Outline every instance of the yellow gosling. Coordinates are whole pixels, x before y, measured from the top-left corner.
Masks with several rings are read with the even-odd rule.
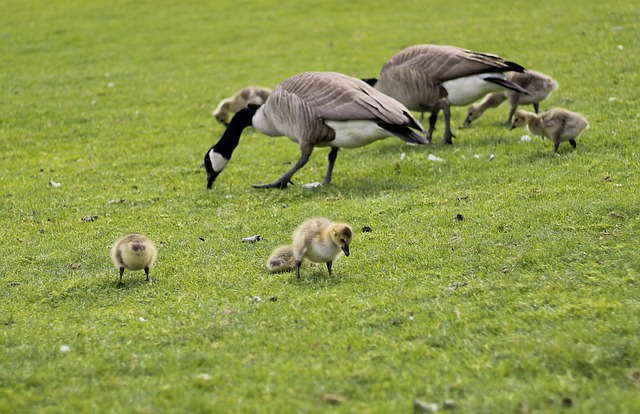
[[[294,257],[294,267],[296,271],[296,277],[300,278],[300,267],[305,259],[313,263],[326,263],[329,275],[332,275],[332,263],[342,251],[348,257],[350,253],[349,247],[353,237],[353,233],[352,229],[349,225],[341,223],[334,223],[325,218],[316,218],[305,221],[294,231],[292,248]]]
[[[153,265],[157,256],[157,250],[153,242],[147,237],[141,234],[135,233],[131,233],[117,240],[111,251],[111,258],[115,266],[119,271],[120,275],[119,285],[122,285],[122,276],[125,269],[135,271],[144,269],[146,276],[146,280],[149,281],[149,270]]]
[[[531,113],[520,109],[515,112],[510,129],[521,127],[526,125],[528,129],[532,134],[548,138],[554,143],[554,152],[558,153],[558,148],[560,143],[568,140],[573,149],[577,147],[575,139],[585,130],[589,128],[588,120],[581,114],[560,108],[555,108],[540,114]]]

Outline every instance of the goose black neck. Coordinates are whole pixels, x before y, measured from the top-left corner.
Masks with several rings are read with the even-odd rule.
[[[250,105],[249,107],[242,109],[235,114],[228,125],[219,141],[212,147],[212,150],[219,153],[227,159],[230,159],[232,154],[239,142],[243,130],[247,127],[252,125],[252,119],[260,105]]]

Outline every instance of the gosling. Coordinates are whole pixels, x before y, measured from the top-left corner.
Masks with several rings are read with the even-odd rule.
[[[295,260],[292,245],[277,247],[269,257],[267,261],[267,269],[272,273],[277,273],[292,272],[295,268]],[[301,266],[306,266],[310,264],[309,260],[304,259]]]
[[[146,276],[146,281],[149,281],[149,270],[153,265],[157,256],[157,250],[153,242],[147,237],[141,234],[135,233],[131,233],[117,240],[111,251],[111,258],[115,266],[119,271],[120,277],[118,285],[122,285],[122,277],[125,269],[132,271],[144,269]]]
[[[488,94],[481,102],[473,104],[467,109],[467,116],[463,124],[464,128],[480,117],[486,110],[500,106],[505,100],[509,101],[510,108],[508,117],[504,124],[509,125],[512,123],[512,118],[518,106],[532,104],[536,114],[539,113],[539,103],[548,98],[553,91],[557,90],[559,86],[557,81],[549,76],[543,73],[531,70],[527,70],[521,73],[519,72],[510,72],[506,74],[506,79],[522,87],[528,92],[528,95],[521,92],[509,90]]]
[[[230,114],[235,113],[251,104],[261,105],[265,103],[271,92],[270,88],[259,86],[248,86],[235,93],[234,95],[221,101],[213,112],[214,117],[221,123],[228,127]]]
[[[554,152],[558,152],[560,142],[568,141],[574,150],[576,147],[576,138],[585,130],[589,128],[588,120],[582,115],[578,113],[559,108],[554,108],[538,115],[530,112],[519,109],[515,113],[510,130],[526,125],[528,129],[532,134],[548,138],[554,143]]]
[[[348,257],[350,253],[349,247],[353,237],[353,233],[352,229],[349,225],[341,223],[334,223],[325,218],[318,218],[305,221],[294,231],[292,248],[294,259],[294,268],[296,272],[296,277],[300,279],[300,267],[305,259],[313,263],[326,263],[329,275],[332,275],[332,263],[341,251]]]

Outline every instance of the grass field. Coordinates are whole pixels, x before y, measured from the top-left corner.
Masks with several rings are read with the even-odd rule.
[[[411,413],[414,399],[434,404],[453,399],[459,413],[640,413],[640,173],[640,100],[640,8],[635,1],[473,2],[243,1],[80,1],[59,2],[4,0],[0,8],[0,413],[320,412],[353,413]],[[299,185],[323,179],[328,150],[319,148],[288,190],[258,191],[251,184],[275,181],[300,156],[298,147],[285,138],[269,138],[247,129],[231,162],[209,192],[201,163],[205,152],[224,132],[211,114],[218,101],[250,83],[269,86],[303,70],[331,70],[363,78],[377,76],[384,61],[402,48],[419,43],[451,44],[494,53],[555,77],[561,86],[541,108],[562,107],[585,114],[592,124],[573,151],[565,142],[556,156],[549,141],[520,142],[524,129],[510,131],[500,123],[507,115],[507,105],[488,112],[469,129],[457,130],[453,146],[441,146],[442,123],[429,147],[408,146],[393,137],[360,149],[340,151],[332,186],[309,189]],[[288,243],[295,225],[314,215],[350,223],[356,229],[350,257],[336,261],[332,278],[323,266],[304,269],[302,277],[267,274],[265,260],[274,247]],[[124,274],[125,288],[117,288],[117,273],[109,259],[110,246],[122,233],[143,231],[157,243],[160,254],[149,285],[141,272]],[[451,113],[455,126],[463,123],[465,108],[454,108]],[[240,240],[256,233],[264,239],[253,245]]]

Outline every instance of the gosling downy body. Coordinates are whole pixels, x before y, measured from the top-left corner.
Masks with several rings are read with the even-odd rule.
[[[510,129],[521,127],[526,125],[528,129],[532,134],[548,138],[554,143],[554,152],[558,153],[559,144],[564,141],[569,141],[572,148],[576,149],[576,138],[585,130],[589,128],[588,120],[581,114],[560,108],[554,108],[540,114],[536,114],[519,109],[515,112]]]
[[[300,145],[301,156],[297,163],[274,183],[253,186],[257,188],[286,188],[294,174],[305,165],[315,147],[330,147],[329,164],[323,184],[331,183],[333,169],[339,148],[357,148],[394,135],[406,142],[414,144],[427,144],[427,140],[419,133],[424,133],[422,126],[410,113],[408,109],[394,99],[379,92],[361,80],[335,72],[305,72],[286,79],[275,87],[266,103],[262,106],[252,105],[236,113],[219,141],[205,154],[204,161],[207,172],[207,188],[211,188],[215,179],[226,166],[239,141],[243,129],[250,126],[268,136],[286,136]]]
[[[271,89],[263,86],[250,86],[240,90],[232,96],[221,101],[213,112],[214,117],[221,123],[227,126],[228,124],[230,114],[235,113],[251,104],[255,104],[260,105],[265,103],[271,92]]]
[[[113,246],[111,252],[111,258],[120,275],[119,284],[122,284],[122,277],[125,269],[132,271],[144,270],[146,275],[146,280],[149,281],[149,270],[153,265],[157,256],[157,250],[153,242],[147,237],[141,234],[135,233],[131,233],[117,240]]]
[[[416,45],[402,50],[386,62],[381,71],[379,79],[364,79],[378,90],[396,99],[411,110],[431,113],[427,138],[430,142],[439,111],[443,110],[445,120],[444,143],[451,144],[453,136],[450,125],[450,106],[465,106],[477,100],[488,93],[511,89],[526,94],[526,90],[505,78],[504,72],[512,71],[521,72],[525,69],[516,63],[508,61],[496,55],[472,51],[453,46],[431,45]]]
[[[467,126],[480,117],[488,109],[497,107],[506,100],[509,100],[510,109],[508,117],[504,124],[510,125],[512,122],[512,117],[519,105],[533,105],[535,113],[539,113],[539,103],[548,98],[552,92],[558,89],[558,82],[549,76],[540,72],[529,70],[522,72],[510,72],[506,74],[507,79],[517,85],[527,90],[528,94],[510,90],[501,92],[495,92],[487,95],[481,102],[471,105],[468,109],[468,113],[463,125]]]
[[[294,231],[292,248],[294,259],[294,268],[296,272],[296,277],[300,278],[300,268],[304,260],[314,263],[326,263],[329,275],[332,275],[332,263],[342,251],[348,257],[350,253],[349,247],[353,238],[353,231],[349,225],[341,223],[334,223],[325,218],[317,218],[305,221]]]
[[[290,272],[295,269],[295,259],[292,245],[288,245],[286,246],[282,246],[277,248],[272,252],[267,261],[267,267],[270,272],[275,273]],[[303,259],[301,266],[306,266],[310,264],[309,260]]]

